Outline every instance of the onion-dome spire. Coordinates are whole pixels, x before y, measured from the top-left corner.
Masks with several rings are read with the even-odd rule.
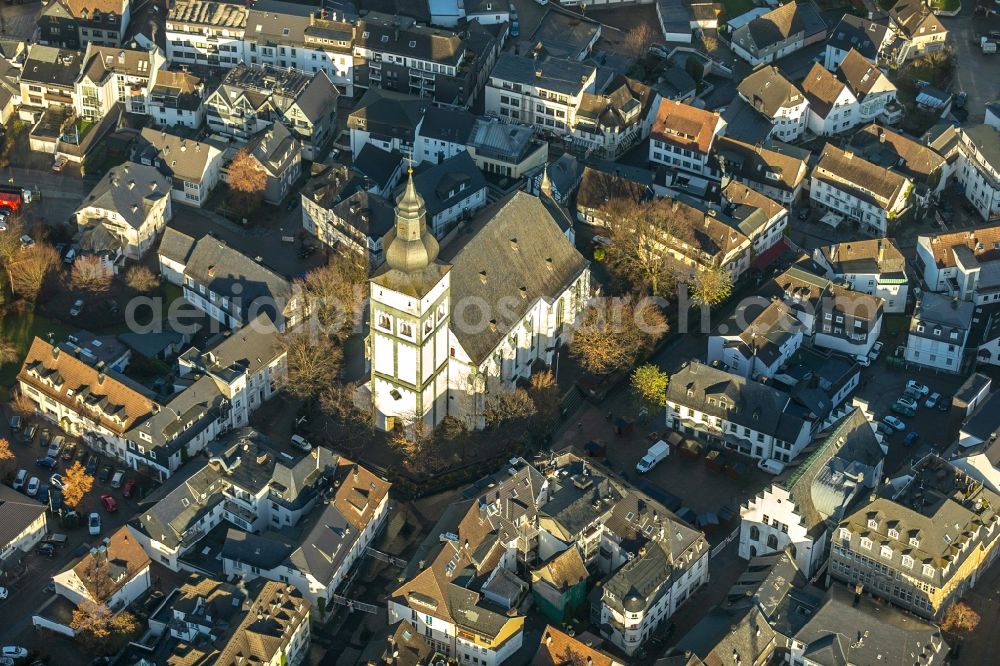
[[[437,257],[439,248],[437,240],[427,228],[425,202],[416,190],[413,178],[412,165],[408,170],[408,178],[405,189],[396,200],[395,228],[387,234],[386,261],[391,268],[406,272],[418,272],[434,261]]]

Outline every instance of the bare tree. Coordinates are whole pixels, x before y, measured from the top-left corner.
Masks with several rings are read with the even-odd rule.
[[[574,333],[570,352],[585,369],[596,374],[604,374],[629,369],[643,353],[648,352],[668,330],[666,319],[658,307],[650,301],[644,300],[634,303],[630,300],[612,300],[592,306],[585,312],[582,324]]]
[[[25,228],[23,222],[20,217],[8,217],[7,223],[7,230],[4,232],[0,232],[0,264],[8,266],[13,262],[17,254],[22,250],[21,237],[25,232]]]
[[[160,285],[160,278],[150,269],[143,265],[134,265],[127,270],[125,276],[126,284],[131,288],[141,293],[146,293],[155,289]]]
[[[267,182],[267,176],[256,159],[248,150],[242,148],[234,157],[228,168],[228,183],[231,193],[231,205],[237,213],[244,216],[248,214],[260,205]]]
[[[606,252],[608,269],[617,277],[630,285],[636,291],[656,296],[667,296],[676,283],[679,264],[670,254],[670,246],[694,243],[693,227],[679,204],[667,199],[642,202],[630,197],[622,197],[609,202],[606,219],[609,227],[610,244]]]
[[[49,273],[59,265],[59,255],[51,245],[43,242],[38,242],[33,245],[22,250],[8,266],[8,270],[12,291],[26,299],[32,301],[36,299]]]
[[[324,334],[312,331],[306,326],[284,334],[281,339],[282,347],[287,354],[288,379],[285,389],[288,393],[298,398],[308,401],[316,399],[332,384],[337,382],[341,367],[342,349],[336,345]]]
[[[525,389],[519,388],[512,391],[500,391],[486,402],[485,416],[487,424],[494,427],[513,421],[526,421],[537,415],[537,409],[531,397]]]
[[[71,273],[71,283],[73,287],[94,294],[98,294],[106,292],[110,289],[112,277],[99,257],[95,255],[89,255],[78,258],[74,263]]]
[[[324,266],[314,269],[296,282],[302,291],[303,297],[301,301],[305,310],[316,317],[321,329],[341,341],[350,336],[356,329],[368,295],[368,273],[367,266],[361,258],[349,252],[349,256],[338,256]]]
[[[633,27],[625,36],[623,43],[623,47],[627,55],[634,59],[638,59],[644,55],[648,47],[653,41],[655,37],[654,32],[648,23],[644,21]]]
[[[135,617],[128,611],[115,614],[104,604],[85,599],[73,610],[70,626],[75,632],[77,640],[88,650],[102,654],[110,654],[118,651],[138,634],[140,626]]]

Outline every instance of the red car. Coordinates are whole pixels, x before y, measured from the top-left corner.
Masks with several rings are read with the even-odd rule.
[[[105,493],[100,496],[100,500],[104,507],[108,512],[113,512],[117,511],[118,507],[117,503],[115,499],[112,495]]]
[[[124,485],[122,491],[123,496],[127,498],[131,497],[132,494],[136,487],[136,483],[135,479],[128,479]]]

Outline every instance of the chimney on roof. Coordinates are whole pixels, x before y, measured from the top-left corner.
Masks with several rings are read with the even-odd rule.
[[[881,266],[881,262],[882,263],[884,255],[884,244],[882,240],[878,240],[878,261]]]
[[[97,379],[98,385],[103,385],[103,383],[105,379],[105,375],[102,371],[97,374]]]
[[[127,186],[129,190],[132,190],[133,189],[135,185],[135,181],[133,180],[129,180]]]
[[[207,273],[209,277],[213,277],[215,273],[215,267],[214,265],[210,265],[207,270]]]

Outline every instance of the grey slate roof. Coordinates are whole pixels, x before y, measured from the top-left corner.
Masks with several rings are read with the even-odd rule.
[[[544,15],[529,40],[532,45],[541,45],[546,53],[556,57],[576,60],[586,53],[588,48],[601,33],[602,28],[600,23],[575,14],[571,14],[549,9]]]
[[[477,192],[486,188],[486,180],[467,151],[462,151],[438,164],[424,164],[419,166],[414,174],[414,185],[424,200],[428,219],[472,196]]]
[[[20,79],[27,83],[35,83],[43,85],[53,85],[66,88],[72,88],[80,73],[83,63],[83,53],[79,51],[68,50],[39,44],[32,44],[29,48],[21,73]]]
[[[388,151],[372,143],[366,143],[361,149],[353,163],[353,168],[380,188],[384,190],[390,183],[394,175],[398,173],[404,158],[402,154],[396,150]]]
[[[454,109],[438,107],[429,107],[425,113],[420,128],[421,136],[457,144],[464,145],[468,142],[469,138],[478,119],[476,115],[463,109]]]
[[[726,122],[726,136],[721,138],[727,138],[744,142],[748,144],[759,145],[769,137],[774,128],[774,123],[767,117],[755,109],[741,97],[735,97],[722,113],[722,117]]]
[[[109,210],[120,215],[123,220],[135,229],[141,228],[146,220],[149,209],[156,202],[170,196],[171,182],[155,167],[129,161],[108,171],[82,203],[80,208],[93,207]]]
[[[429,104],[427,100],[405,94],[378,88],[369,88],[359,101],[349,116],[348,123],[349,128],[360,128],[375,135],[402,139],[409,142],[413,142],[415,130]]]
[[[0,547],[5,548],[41,516],[46,513],[47,507],[36,500],[16,491],[4,484],[0,486]]]
[[[481,212],[473,223],[474,233],[464,235],[441,249],[440,260],[452,263],[451,274],[452,302],[459,303],[464,301],[486,303],[495,315],[496,324],[476,333],[472,326],[455,323],[453,330],[463,348],[475,363],[480,363],[489,355],[538,299],[554,300],[587,268],[587,262],[566,237],[552,213],[538,198],[517,190]],[[509,305],[505,308],[499,308],[501,300]]]
[[[498,58],[490,77],[524,85],[535,86],[550,91],[570,95],[577,95],[584,90],[586,81],[597,71],[594,66],[567,59],[551,57],[535,59],[506,52]]]
[[[468,139],[468,145],[475,147],[477,153],[489,157],[511,161],[520,161],[535,145],[533,129],[522,125],[503,123],[496,119],[477,117]]]
[[[888,29],[886,25],[846,13],[835,28],[830,31],[826,44],[843,51],[857,50],[861,55],[870,60],[875,61],[877,57],[879,48],[886,40]]]

